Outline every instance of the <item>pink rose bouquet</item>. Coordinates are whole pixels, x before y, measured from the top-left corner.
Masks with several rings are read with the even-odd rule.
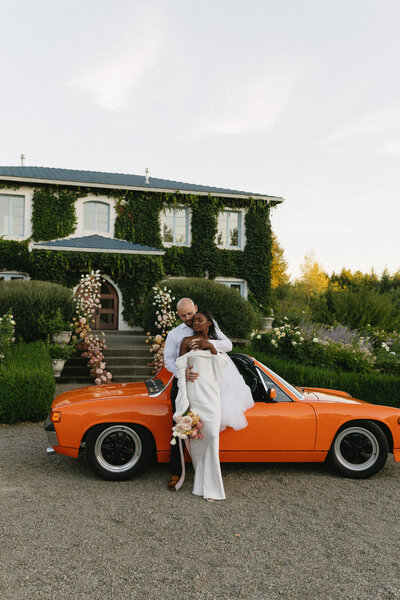
[[[176,445],[176,438],[184,439],[202,439],[204,435],[200,432],[203,426],[199,416],[195,414],[189,409],[182,415],[177,417],[177,422],[172,428],[172,436],[171,445]]]

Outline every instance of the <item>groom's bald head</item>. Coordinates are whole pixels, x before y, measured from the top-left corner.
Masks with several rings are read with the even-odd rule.
[[[190,298],[181,298],[177,304],[177,313],[182,322],[191,327],[193,318],[197,311],[197,307],[194,303]]]

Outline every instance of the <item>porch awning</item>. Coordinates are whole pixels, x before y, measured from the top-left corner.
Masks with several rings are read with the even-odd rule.
[[[119,254],[164,255],[165,251],[160,249],[132,243],[124,240],[96,235],[66,238],[42,242],[36,242],[32,244],[32,250],[43,250],[72,251],[79,252],[116,253]]]

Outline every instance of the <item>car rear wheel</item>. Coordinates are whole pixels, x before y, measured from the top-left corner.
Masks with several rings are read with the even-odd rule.
[[[130,479],[148,464],[152,456],[152,443],[151,434],[143,427],[130,424],[106,424],[97,426],[90,430],[86,439],[86,460],[93,471],[102,478],[107,480],[120,481]]]
[[[379,472],[385,465],[388,453],[388,443],[385,435],[379,426],[371,421],[356,421],[343,426],[337,433],[333,441],[328,457],[330,463],[340,474],[346,477],[357,479],[367,478]]]

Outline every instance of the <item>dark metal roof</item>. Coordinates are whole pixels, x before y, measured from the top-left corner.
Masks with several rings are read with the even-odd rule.
[[[96,235],[74,237],[42,242],[33,243],[33,249],[44,250],[56,250],[73,251],[90,252],[113,253],[138,254],[155,255],[163,255],[166,251],[155,248],[132,243],[128,241]]]
[[[256,193],[200,185],[155,178],[150,176],[148,185],[144,176],[114,173],[41,167],[19,166],[15,167],[9,166],[0,166],[0,180],[36,183],[44,182],[49,183],[60,183],[72,185],[83,185],[91,187],[101,187],[125,189],[138,189],[150,191],[161,191],[172,192],[179,191],[187,193],[207,194],[238,197],[253,197],[265,199],[275,202],[282,202],[283,198]]]

